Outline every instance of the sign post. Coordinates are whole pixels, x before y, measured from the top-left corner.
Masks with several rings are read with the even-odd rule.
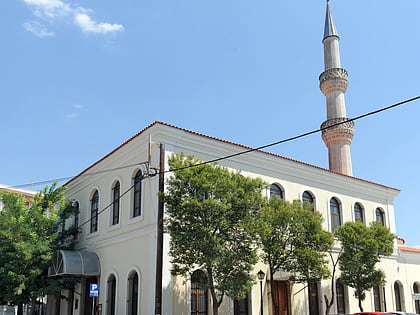
[[[93,297],[92,314],[93,315],[95,314],[95,298],[99,297],[99,284],[90,283],[90,297]]]

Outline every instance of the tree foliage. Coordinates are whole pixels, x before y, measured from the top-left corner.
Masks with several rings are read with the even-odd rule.
[[[368,228],[365,224],[358,222],[347,222],[337,229],[334,234],[340,242],[342,247],[342,251],[339,255],[339,265],[341,272],[341,282],[355,289],[355,296],[359,301],[359,305],[360,311],[363,311],[362,302],[366,297],[366,291],[377,285],[381,285],[385,279],[385,275],[383,271],[375,267],[380,260],[381,256],[388,256],[392,254],[395,235],[390,233],[389,229],[374,221]]]
[[[291,203],[278,198],[271,198],[261,210],[254,223],[254,227],[262,249],[262,259],[269,267],[271,288],[275,287],[273,274],[279,271],[290,273],[290,279],[297,282],[306,283],[310,285],[330,275],[324,253],[331,247],[333,242],[331,234],[322,230],[322,218],[320,214],[316,212],[309,211],[303,208],[301,201],[295,201]],[[279,315],[279,307],[272,293],[272,302],[275,308],[275,313]]]
[[[66,202],[64,198],[64,187],[57,188],[55,183],[53,186],[45,188],[33,198],[28,205],[24,197],[11,192],[1,194],[1,199],[3,203],[3,208],[0,212],[0,246],[1,250],[0,261],[0,303],[10,303],[18,305],[34,302],[37,297],[46,295],[57,284],[47,277],[48,269],[53,254],[56,249],[70,248],[72,241],[77,233],[77,228],[65,229],[64,223],[66,219],[77,213],[70,202]]]
[[[207,278],[207,287],[211,293],[213,304],[213,314],[216,314],[225,294],[233,299],[243,297],[250,289],[254,281],[250,273],[257,260],[256,250],[252,238],[247,228],[249,216],[256,213],[262,204],[262,190],[265,185],[260,179],[252,179],[230,171],[226,168],[215,164],[201,164],[197,166],[201,161],[191,156],[181,155],[173,155],[169,160],[170,169],[175,169],[173,176],[168,180],[167,192],[163,197],[166,204],[166,230],[170,235],[170,254],[173,266],[172,273],[176,275],[190,275],[197,267],[206,272]]]

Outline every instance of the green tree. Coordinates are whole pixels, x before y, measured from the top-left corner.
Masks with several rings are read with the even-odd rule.
[[[22,310],[22,304],[30,304],[35,305],[36,299],[57,290],[57,281],[48,278],[48,269],[53,254],[56,249],[69,248],[77,232],[77,228],[65,229],[64,221],[78,212],[70,202],[66,202],[64,198],[64,187],[57,188],[56,184],[45,188],[35,196],[28,207],[23,196],[11,192],[0,194],[4,206],[0,213],[0,246],[1,250],[0,265],[0,303],[11,303],[19,306],[19,314]]]
[[[334,234],[340,242],[342,247],[338,260],[341,273],[340,278],[343,284],[347,285],[355,289],[355,296],[359,302],[359,309],[363,312],[362,302],[366,296],[366,291],[377,285],[381,285],[385,279],[385,275],[383,271],[375,267],[380,260],[381,256],[387,256],[392,255],[395,235],[390,233],[389,229],[374,221],[368,228],[365,224],[358,222],[347,222],[337,229]]]
[[[252,179],[230,171],[226,168],[215,164],[199,164],[202,162],[192,156],[181,155],[172,155],[169,161],[170,168],[175,170],[172,177],[167,181],[167,193],[163,195],[166,206],[166,230],[170,235],[170,255],[173,266],[172,273],[176,275],[191,275],[195,268],[199,268],[206,273],[207,281],[205,285],[211,295],[214,315],[218,315],[218,309],[225,295],[235,299],[245,296],[252,286],[255,279],[249,274],[257,260],[256,248],[252,238],[247,231],[246,223],[249,222],[248,217],[257,211],[262,203],[262,190],[265,185],[260,179]]]
[[[291,203],[278,198],[271,198],[266,204],[259,213],[257,219],[254,223],[262,251],[262,259],[269,266],[270,282],[271,289],[274,287],[274,273],[281,271],[290,273],[290,280],[310,285],[330,275],[324,253],[332,246],[333,240],[331,234],[322,230],[322,217],[319,213],[306,210],[300,201],[295,201]],[[271,294],[276,315],[280,314],[280,308],[275,299],[275,295]]]

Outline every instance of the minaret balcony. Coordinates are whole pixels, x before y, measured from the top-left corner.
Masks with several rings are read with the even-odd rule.
[[[352,141],[354,134],[354,122],[347,118],[334,118],[336,119],[331,119],[324,122],[321,126],[322,134],[322,138],[327,147],[332,144],[337,143],[342,143],[350,145]]]
[[[319,76],[320,86],[322,93],[326,96],[334,91],[339,91],[343,93],[347,90],[348,84],[348,74],[346,70],[341,68],[332,68],[326,70]]]

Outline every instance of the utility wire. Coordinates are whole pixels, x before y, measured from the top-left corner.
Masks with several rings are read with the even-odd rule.
[[[211,160],[202,162],[197,164],[180,168],[164,171],[164,173],[172,172],[188,168],[216,162],[234,157],[255,151],[261,150],[270,147],[295,140],[313,134],[320,132],[327,129],[333,128],[339,125],[346,123],[350,121],[354,121],[391,109],[416,100],[420,99],[420,95],[412,98],[396,103],[392,105],[357,116],[353,118],[349,118],[345,120],[329,126],[317,129],[288,138],[265,145],[228,155]],[[12,186],[12,187],[21,188],[46,184],[53,182],[59,181],[70,180],[76,176],[69,176],[71,177],[66,177],[26,184]],[[141,162],[133,164],[100,171],[89,173],[83,174],[78,175],[80,176],[89,176],[130,167],[138,165],[146,164],[149,162]],[[160,174],[160,172],[156,170],[156,174],[152,175]]]
[[[252,148],[244,151],[239,152],[229,155],[217,158],[212,160],[206,161],[192,165],[166,171],[163,173],[173,172],[196,166],[204,165],[209,163],[213,163],[248,153],[261,150],[269,147],[292,141],[313,134],[323,131],[327,129],[331,129],[342,124],[361,119],[384,111],[394,108],[413,101],[420,99],[420,95],[394,104],[383,108],[360,115],[353,118],[349,118],[345,120],[331,125],[326,127],[322,127],[305,133],[282,140],[265,145],[256,148]]]
[[[299,135],[275,142],[255,148],[239,152],[211,160],[179,168],[169,170],[161,172],[160,170],[155,170],[154,174],[144,174],[140,181],[147,178],[153,177],[159,174],[162,174],[178,171],[185,169],[199,166],[220,161],[248,153],[291,141],[313,134],[320,132],[324,130],[333,128],[342,124],[347,123],[350,121],[354,121],[391,109],[416,100],[420,99],[420,95],[394,104],[386,107],[357,116],[353,118],[349,118],[345,120],[332,125],[307,132]],[[122,194],[120,195],[119,200],[134,188],[135,184],[134,184]],[[97,216],[112,206],[114,202],[112,202],[98,212]],[[82,224],[78,226],[81,227],[85,225],[91,221],[91,218]],[[133,165],[145,164],[148,162],[142,162]],[[92,175],[96,173],[94,173],[84,174],[87,175]]]
[[[53,182],[57,182],[66,181],[71,179],[75,177],[76,176],[69,176],[71,177],[66,177],[49,180],[42,181],[26,184],[10,186],[11,187],[17,188],[21,188],[33,186],[37,186],[47,184]],[[137,163],[118,167],[94,172],[82,174],[78,175],[81,177],[95,175],[108,172],[126,168],[141,165],[149,163],[147,162],[139,162],[141,163]],[[7,187],[3,189],[7,190]]]

